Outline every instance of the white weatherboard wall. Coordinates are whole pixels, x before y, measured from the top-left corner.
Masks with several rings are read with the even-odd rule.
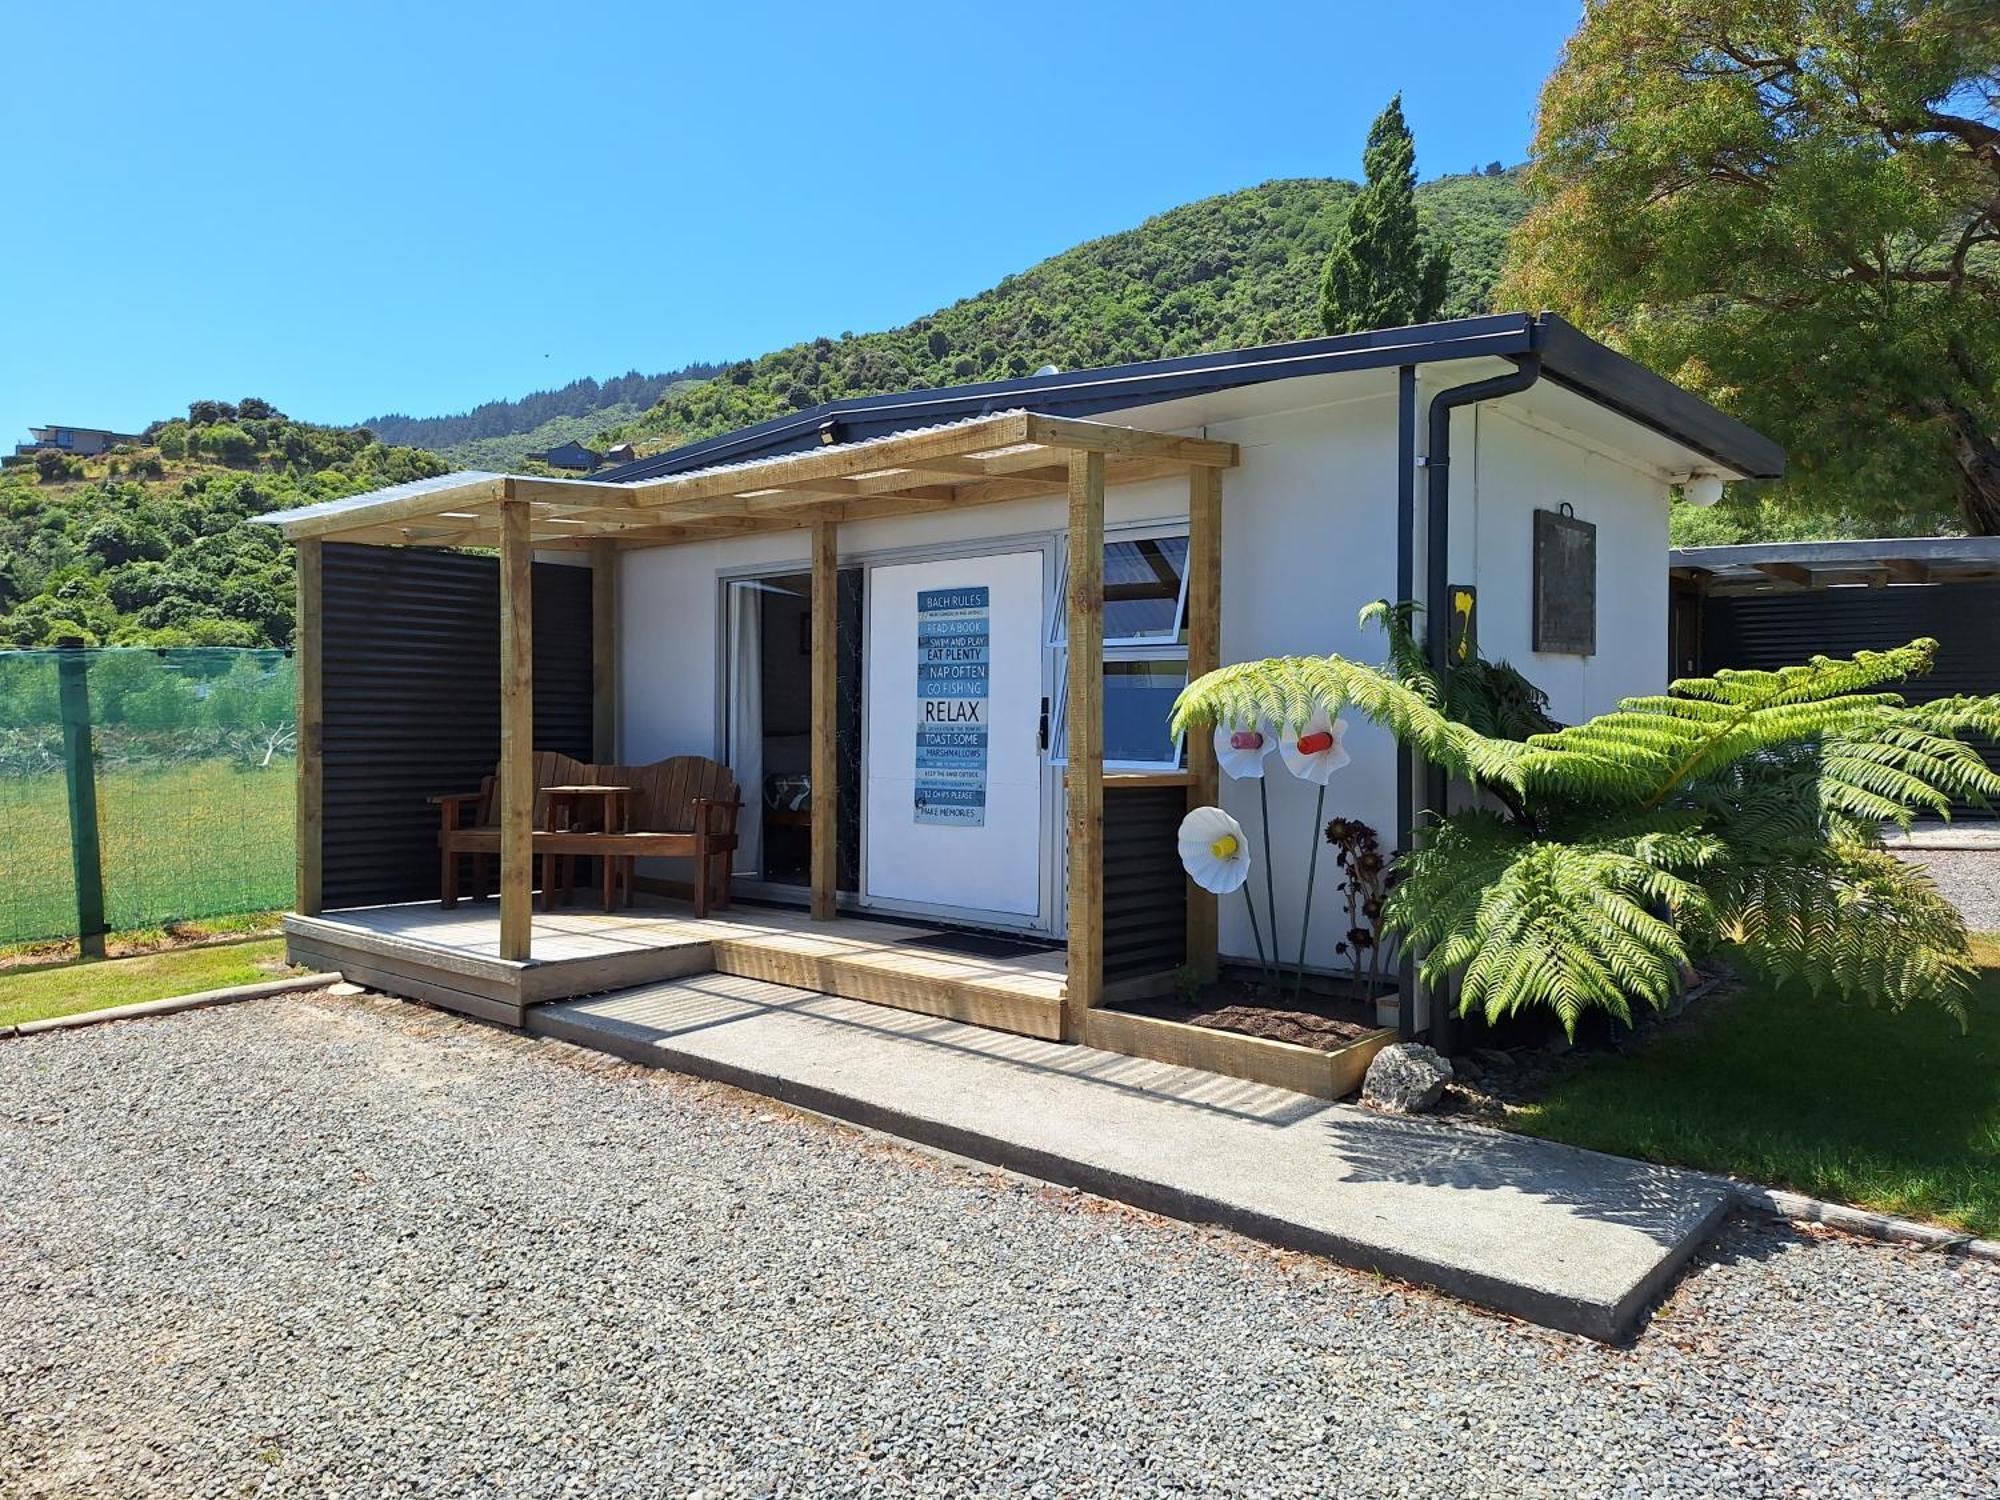
[[[1657,476],[1518,419],[1501,400],[1454,417],[1454,475],[1451,583],[1473,582],[1478,589],[1479,643],[1488,658],[1508,661],[1549,694],[1551,715],[1572,724],[1615,707],[1620,698],[1663,690],[1668,673],[1668,486]],[[1533,651],[1533,512],[1558,509],[1564,503],[1597,528],[1597,651],[1590,657]]]
[[[1498,414],[1505,401],[1454,418],[1454,512],[1451,581],[1478,587],[1481,643],[1490,656],[1508,658],[1549,691],[1556,717],[1573,722],[1632,693],[1659,689],[1666,673],[1666,488],[1662,479],[1550,431]],[[1383,656],[1382,638],[1356,622],[1363,605],[1396,592],[1398,426],[1392,376],[1386,374],[1354,399],[1293,409],[1307,381],[1257,387],[1257,413],[1189,425],[1177,402],[1176,429],[1240,444],[1241,465],[1223,476],[1223,661],[1282,654],[1341,654],[1372,663]],[[717,755],[718,579],[741,569],[806,570],[807,533],[797,532],[631,552],[621,555],[621,759],[638,763],[679,753]],[[1589,659],[1531,652],[1532,511],[1565,502],[1598,526],[1598,654]],[[843,561],[919,546],[976,545],[1063,531],[1066,503],[1058,494],[1045,499],[843,525],[839,543]],[[1313,788],[1292,778],[1274,751],[1267,764],[1277,911],[1264,933],[1288,962],[1296,957],[1308,858],[1319,835]],[[1372,724],[1353,722],[1346,742],[1354,760],[1329,785],[1325,815],[1365,819],[1391,847],[1396,833],[1394,742]],[[1107,494],[1107,526],[1186,518],[1186,481],[1175,479],[1113,488]],[[1332,971],[1346,967],[1333,948],[1347,926],[1330,851],[1322,846],[1308,963]],[[1245,825],[1257,865],[1251,879],[1262,922],[1267,899],[1258,783],[1223,780],[1222,804]],[[1255,949],[1241,896],[1221,901],[1221,947],[1231,957],[1251,958]],[[1100,416],[1107,423],[1164,428],[1162,407]],[[1424,382],[1421,403],[1453,379]]]
[[[1284,412],[1209,425],[1205,435],[1239,443],[1242,462],[1223,477],[1222,659],[1225,663],[1271,656],[1340,654],[1361,660],[1381,659],[1381,635],[1358,626],[1358,614],[1369,601],[1394,594],[1398,523],[1396,407],[1393,392],[1306,410]],[[1251,840],[1253,893],[1265,937],[1289,963],[1297,957],[1308,863],[1322,826],[1315,816],[1317,789],[1292,777],[1275,751],[1265,761],[1276,906],[1275,923],[1268,911],[1263,817],[1257,781],[1222,778],[1222,805],[1242,823]],[[1323,816],[1365,819],[1391,848],[1395,838],[1394,740],[1371,723],[1349,720],[1346,744],[1352,759],[1330,782]],[[1307,963],[1329,969],[1346,966],[1333,948],[1347,927],[1330,850],[1322,845]],[[1220,947],[1231,956],[1254,957],[1255,944],[1242,895],[1220,900]]]

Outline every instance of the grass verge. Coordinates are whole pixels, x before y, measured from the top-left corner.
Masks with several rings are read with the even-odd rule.
[[[279,935],[283,912],[272,910],[115,931],[105,935],[106,958],[121,958],[199,945]],[[74,964],[80,959],[80,944],[73,938],[0,945],[0,971]]]
[[[1945,1223],[1982,1236],[2000,1235],[2000,939],[1988,936],[1974,943],[1983,971],[1970,1008],[1968,1033],[1939,1011],[1915,1008],[1900,1014],[1747,988],[1629,1053],[1605,1057],[1560,1079],[1540,1102],[1510,1112],[1507,1124],[1524,1133],[1647,1160],[1722,1172],[1876,1210]]]
[[[283,938],[183,948],[139,956],[0,973],[0,1026],[189,994],[278,977],[286,973]]]

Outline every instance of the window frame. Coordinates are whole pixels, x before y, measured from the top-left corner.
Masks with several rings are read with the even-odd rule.
[[[1054,654],[1048,761],[1053,766],[1067,766],[1068,649],[1067,612],[1062,603],[1067,597],[1069,574],[1068,537],[1058,536],[1055,602],[1047,645]],[[1184,684],[1188,659],[1187,622],[1189,571],[1183,559],[1173,628],[1167,634],[1105,638],[1102,657],[1106,665],[1120,661],[1177,661],[1182,663]],[[1107,528],[1104,546],[1169,537],[1188,538],[1191,528],[1185,519]],[[1105,758],[1105,770],[1158,771],[1185,768],[1185,735],[1175,737],[1161,758],[1138,760]]]

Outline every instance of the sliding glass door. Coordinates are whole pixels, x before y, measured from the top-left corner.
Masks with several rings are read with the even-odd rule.
[[[743,880],[804,889],[810,882],[810,812],[816,795],[810,776],[811,672],[810,574],[789,573],[727,581],[724,598],[725,645],[723,687],[725,758],[737,777],[744,803],[736,870]],[[863,579],[860,568],[843,568],[838,573],[836,746],[839,819],[838,888],[858,890]]]

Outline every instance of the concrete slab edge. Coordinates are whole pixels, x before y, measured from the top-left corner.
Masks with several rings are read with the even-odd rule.
[[[1529,1138],[1573,1154],[1644,1165],[1672,1172],[1689,1182],[1705,1185],[1747,1211],[1793,1222],[1819,1223],[1849,1233],[1944,1253],[1962,1254],[1986,1260],[2000,1260],[2000,1241],[1983,1239],[1938,1225],[1902,1218],[1707,1171],[1644,1161],[1538,1137]],[[1438,1117],[1406,1116],[1400,1118],[1441,1130],[1506,1137],[1514,1134],[1491,1125]]]
[[[1726,1217],[1733,1199],[1720,1193],[1701,1226],[1615,1305],[1541,1292],[1469,1268],[1449,1266],[1353,1240],[1209,1194],[1198,1194],[982,1132],[859,1100],[851,1096],[637,1038],[629,1038],[533,1010],[526,1028],[531,1034],[607,1052],[639,1065],[663,1068],[731,1086],[842,1121],[1033,1178],[1109,1198],[1164,1217],[1214,1225],[1281,1248],[1318,1255],[1349,1267],[1421,1285],[1529,1322],[1605,1342],[1620,1342],[1631,1334],[1641,1313]]]
[[[232,986],[154,1001],[112,1007],[20,1023],[0,1029],[0,1039],[30,1036],[122,1020],[162,1015],[290,993],[322,989],[341,982],[342,976],[332,971]]]

